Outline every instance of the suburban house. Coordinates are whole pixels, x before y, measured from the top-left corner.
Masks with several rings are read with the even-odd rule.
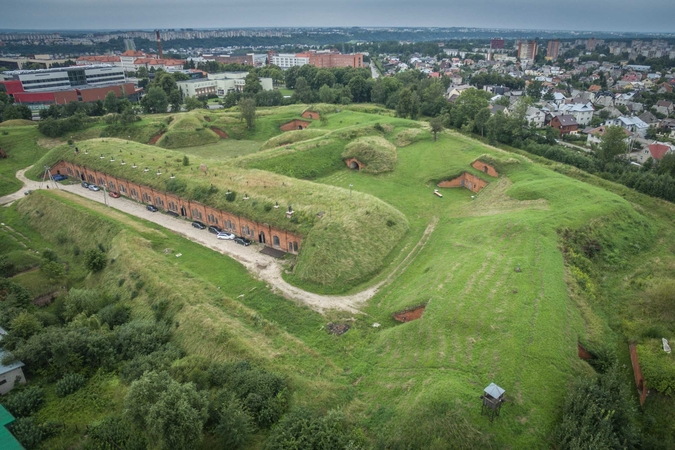
[[[649,129],[649,125],[636,116],[629,117],[621,116],[615,119],[610,119],[606,121],[605,125],[615,125],[620,126],[629,131],[636,134],[640,137],[644,138],[648,129]]]
[[[659,119],[650,112],[649,111],[645,111],[640,115],[638,116],[641,120],[649,125],[657,125],[659,121]]]
[[[536,128],[542,128],[545,123],[545,113],[539,109],[531,106],[526,110],[525,119],[530,126]]]
[[[463,92],[468,89],[475,89],[474,87],[467,84],[462,85],[454,86],[449,86],[446,92],[446,98],[449,99],[453,97],[453,96],[457,96],[458,97]]]
[[[490,108],[491,115],[495,115],[497,112],[501,111],[504,115],[508,116],[509,112],[508,108],[502,105],[492,105]]]
[[[17,383],[24,384],[26,380],[22,370],[24,363],[20,361],[16,361],[6,365],[2,363],[2,359],[8,354],[4,350],[0,349],[0,395],[4,395],[11,391]]]
[[[576,134],[578,130],[579,126],[578,124],[572,115],[556,115],[551,119],[550,126],[558,130],[559,130],[561,136],[565,134]]]
[[[655,160],[660,161],[665,155],[669,153],[673,153],[673,148],[668,144],[663,143],[659,142],[654,142],[648,146],[649,152],[651,157]]]
[[[602,136],[603,136],[607,128],[608,127],[603,125],[599,127],[590,129],[584,130],[584,133],[587,134],[587,144],[600,144]],[[626,135],[626,143],[629,144],[631,139],[632,139],[633,135],[632,133],[625,129],[623,130]]]
[[[660,100],[662,101],[658,101],[654,107],[657,112],[663,114],[667,116],[673,113],[675,109],[674,110],[674,105],[672,101]]]
[[[595,110],[590,102],[589,103],[583,104],[576,103],[572,104],[565,104],[560,106],[559,111],[567,115],[572,115],[577,123],[581,126],[589,125],[593,117],[593,114]]]

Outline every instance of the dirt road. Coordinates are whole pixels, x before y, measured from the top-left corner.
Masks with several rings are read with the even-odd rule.
[[[17,172],[16,177],[25,184],[20,191],[0,198],[0,205],[7,205],[24,196],[25,190],[50,189],[59,189],[101,203],[106,203],[113,208],[160,225],[192,241],[231,257],[245,266],[247,270],[270,285],[273,290],[287,298],[303,303],[320,312],[332,309],[343,310],[356,313],[365,302],[374,296],[383,285],[390,282],[394,275],[407,266],[424,245],[435,227],[436,221],[431,223],[420,240],[405,259],[395,268],[385,280],[365,290],[352,295],[338,296],[329,296],[312,293],[293,286],[282,279],[282,264],[273,257],[260,253],[263,247],[256,244],[246,247],[230,241],[218,240],[215,235],[193,227],[190,221],[160,213],[148,211],[146,205],[124,198],[113,198],[105,195],[103,190],[96,192],[82,187],[78,184],[72,185],[64,185],[50,181],[43,183],[28,180],[25,176],[27,168]]]

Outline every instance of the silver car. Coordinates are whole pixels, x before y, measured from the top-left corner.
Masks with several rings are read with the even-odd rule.
[[[99,187],[96,185],[92,184],[88,186],[88,189],[94,191],[100,191],[100,187]]]
[[[217,234],[217,238],[219,239],[226,240],[234,240],[235,236],[236,235],[229,233],[225,232],[221,232]]]

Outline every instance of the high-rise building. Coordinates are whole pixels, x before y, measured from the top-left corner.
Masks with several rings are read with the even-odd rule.
[[[586,46],[586,50],[589,51],[593,51],[596,49],[598,42],[595,38],[591,38],[587,40]]]
[[[548,42],[547,55],[546,59],[552,60],[557,59],[559,55],[560,45],[560,41],[558,40],[553,40]]]
[[[519,41],[518,46],[518,58],[522,59],[526,59],[533,60],[536,58],[538,47],[537,41],[531,40],[533,41]]]
[[[490,49],[503,49],[505,45],[505,42],[503,38],[492,38],[490,42]]]

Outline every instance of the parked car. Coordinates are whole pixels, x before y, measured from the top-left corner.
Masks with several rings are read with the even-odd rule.
[[[116,192],[112,191],[110,191],[109,194],[110,197],[116,198],[120,198],[120,194]]]
[[[222,231],[219,227],[215,226],[209,226],[208,229],[209,232],[217,235],[218,234],[222,232]]]
[[[88,187],[89,190],[94,191],[100,191],[100,187],[94,184],[90,184]]]
[[[85,181],[84,180],[81,184],[82,187],[87,188],[89,187],[89,183]]]
[[[151,205],[147,205],[146,208],[149,211],[153,212],[157,212],[158,210],[155,206],[150,204]]]
[[[32,190],[28,190],[24,192],[24,195],[29,195],[34,191]]]
[[[234,242],[241,245],[247,246],[251,245],[251,241],[249,239],[241,237],[238,237],[234,239]]]
[[[62,181],[67,179],[67,176],[60,174],[56,174],[58,175],[53,175],[52,178],[53,180],[59,182],[57,181]]]
[[[204,224],[198,221],[193,221],[192,224],[193,227],[200,229],[203,229],[201,230],[208,228]]]
[[[226,240],[233,240],[235,239],[235,235],[230,233],[224,232],[220,232],[217,234],[217,238],[219,239]]]
[[[173,211],[166,211],[166,214],[173,217],[179,217],[179,214]]]

